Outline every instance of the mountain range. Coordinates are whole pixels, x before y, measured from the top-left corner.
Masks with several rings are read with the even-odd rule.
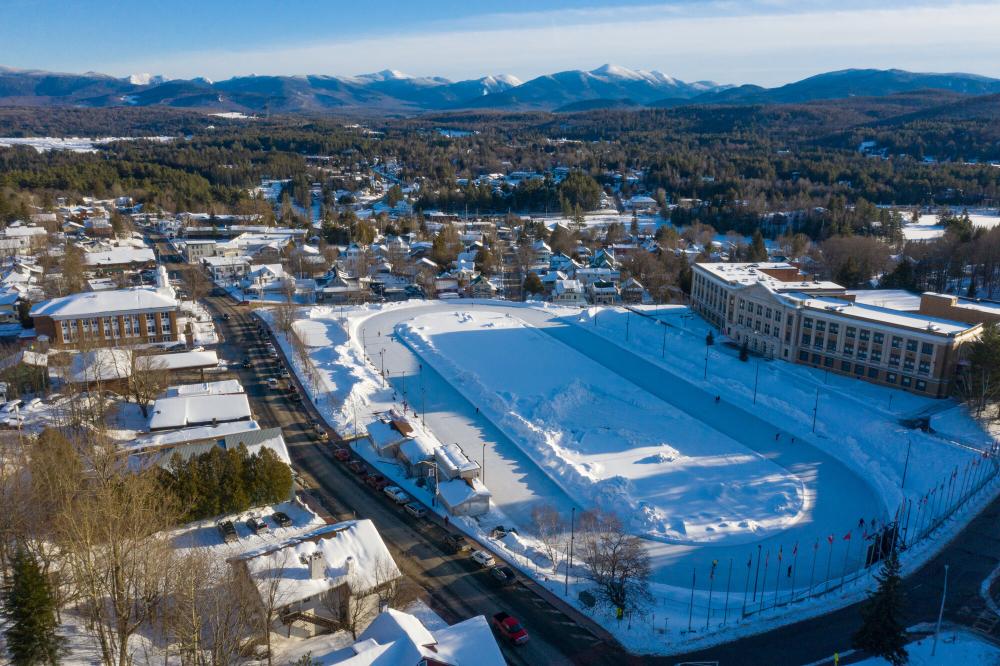
[[[240,76],[217,82],[204,78],[170,80],[145,73],[119,78],[97,73],[70,74],[0,67],[0,106],[75,106],[79,107],[160,106],[222,112],[319,114],[357,112],[405,114],[464,109],[517,111],[534,110],[571,112],[604,108],[669,107],[687,105],[748,105],[799,103],[817,100],[878,96],[932,89],[968,95],[1000,93],[1000,79],[961,73],[917,73],[900,70],[852,69],[821,74],[772,89],[754,85],[722,85],[709,81],[684,82],[657,71],[635,70],[609,64],[590,71],[572,70],[540,76],[524,82],[507,74],[460,81],[437,77],[411,77],[394,70],[356,76]]]

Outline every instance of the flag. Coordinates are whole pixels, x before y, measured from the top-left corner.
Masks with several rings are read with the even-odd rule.
[[[777,555],[779,562],[781,561],[783,556],[782,549],[783,548],[779,547],[779,551]]]
[[[819,539],[818,537],[814,545],[814,551],[819,549]]]
[[[844,541],[849,541],[851,538],[851,533],[850,531],[846,533],[843,538]]]
[[[792,554],[795,556],[797,555],[798,547],[798,543],[796,542],[793,548]]]
[[[832,545],[834,541],[834,536],[835,535],[831,534],[827,537],[827,539],[830,545]]]
[[[750,556],[749,556],[747,565],[748,569],[751,568],[752,564],[752,552]]]

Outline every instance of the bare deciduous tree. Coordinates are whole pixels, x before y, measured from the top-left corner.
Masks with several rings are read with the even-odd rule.
[[[542,544],[546,555],[554,567],[560,558],[560,551],[565,550],[566,522],[553,505],[546,503],[534,505],[531,512],[532,523],[534,527],[535,535]]]
[[[648,580],[651,572],[649,558],[640,539],[626,532],[620,520],[613,514],[601,512],[586,512],[581,516],[580,523],[581,530],[578,538],[581,546],[582,558],[588,577],[596,584],[599,595],[614,607],[629,610],[643,607],[649,600]]]

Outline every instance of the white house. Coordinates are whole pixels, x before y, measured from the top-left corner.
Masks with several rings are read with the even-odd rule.
[[[552,302],[563,305],[578,306],[583,306],[587,305],[587,300],[584,294],[583,285],[577,280],[556,280],[553,289],[551,298]]]

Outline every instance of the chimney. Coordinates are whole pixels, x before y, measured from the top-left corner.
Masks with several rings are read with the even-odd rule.
[[[354,572],[356,563],[353,556],[348,556],[345,561],[345,571],[347,576],[350,577]]]
[[[306,557],[309,568],[310,579],[317,580],[326,578],[326,571],[325,560],[322,551],[318,549]]]

